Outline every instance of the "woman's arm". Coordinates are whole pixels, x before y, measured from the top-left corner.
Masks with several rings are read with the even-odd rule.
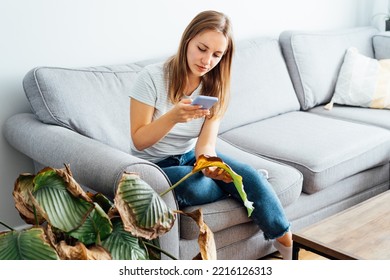
[[[200,117],[206,114],[208,110],[204,110],[200,109],[200,106],[196,106],[190,105],[192,99],[183,99],[178,103],[169,111],[158,119],[153,120],[153,116],[155,109],[154,107],[143,103],[132,98],[130,100],[130,123],[131,127],[130,131],[132,140],[135,147],[139,150],[145,149],[153,145],[163,138],[174,126],[176,124],[182,122],[187,122],[195,118]]]
[[[169,114],[166,114],[160,118],[152,122],[152,118],[155,110],[155,108],[131,98],[130,103],[130,115],[131,137],[134,145],[138,150],[142,150],[151,146],[157,142],[161,139],[171,130],[175,123],[170,119]]]
[[[197,159],[200,155],[217,156],[216,151],[216,145],[217,137],[219,129],[220,122],[220,118],[211,118],[206,120],[203,126],[196,145],[195,150],[196,157]],[[230,175],[222,169],[215,167],[209,167],[202,170],[204,175],[213,179],[221,180],[227,183],[233,182]]]
[[[212,156],[216,156],[216,142],[219,129],[220,122],[220,118],[209,118],[211,119],[206,118],[196,144],[195,149],[196,158],[203,154],[205,155]]]

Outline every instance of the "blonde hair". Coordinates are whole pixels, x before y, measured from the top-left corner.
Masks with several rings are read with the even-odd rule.
[[[189,24],[183,33],[177,53],[168,60],[165,65],[165,73],[168,84],[168,94],[172,103],[178,103],[188,83],[187,79],[189,71],[187,60],[187,51],[189,42],[197,35],[205,31],[214,31],[221,32],[226,38],[228,43],[225,52],[217,65],[202,77],[201,95],[214,96],[219,98],[219,102],[210,109],[211,113],[211,117],[216,116],[221,116],[226,111],[229,99],[230,91],[230,81],[231,65],[234,48],[234,44],[232,34],[232,29],[229,18],[222,13],[214,11],[205,11],[198,14]]]

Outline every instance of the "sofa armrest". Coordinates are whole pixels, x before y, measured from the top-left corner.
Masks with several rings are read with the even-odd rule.
[[[159,167],[152,163],[138,158],[114,148],[110,147],[95,140],[79,134],[69,129],[54,125],[45,124],[36,119],[34,115],[29,113],[24,113],[13,116],[6,121],[3,128],[6,139],[12,146],[35,161],[45,166],[49,166],[55,168],[63,168],[65,164],[69,164],[74,177],[77,182],[82,185],[113,198],[117,184],[120,179],[123,172],[126,171],[139,173],[140,177],[153,187],[158,194],[170,187],[170,183],[166,176]],[[177,221],[174,227],[169,233],[160,238],[161,246],[172,254],[178,256],[179,239]],[[164,200],[171,209],[178,209],[172,191],[163,197]]]

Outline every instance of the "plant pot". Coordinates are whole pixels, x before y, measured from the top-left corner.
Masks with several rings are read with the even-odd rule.
[[[385,21],[385,31],[390,31],[390,19],[389,19]]]

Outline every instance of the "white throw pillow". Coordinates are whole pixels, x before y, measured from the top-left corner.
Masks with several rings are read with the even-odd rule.
[[[334,95],[330,103],[324,107],[329,110],[333,107],[333,103],[355,106],[371,108],[390,109],[390,59],[377,60],[360,54],[357,49],[352,47],[347,50],[337,81]]]

